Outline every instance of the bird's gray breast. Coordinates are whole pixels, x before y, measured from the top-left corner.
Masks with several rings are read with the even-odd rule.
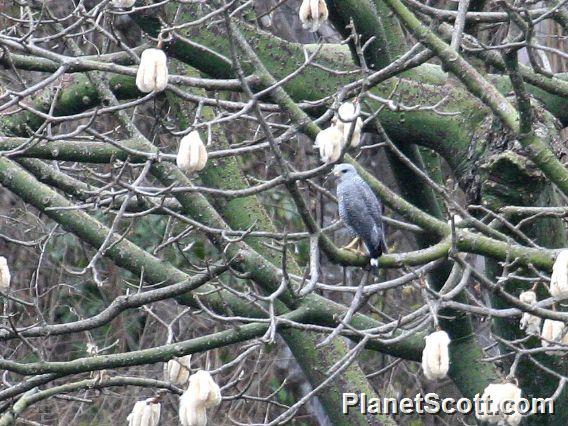
[[[353,225],[354,223],[352,215],[352,211],[355,206],[356,202],[355,198],[352,192],[354,188],[350,182],[340,182],[337,188],[338,206],[338,210],[340,218],[345,225],[353,236],[357,236],[359,234]]]

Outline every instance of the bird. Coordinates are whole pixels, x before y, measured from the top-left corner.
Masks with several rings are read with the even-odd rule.
[[[362,250],[354,248],[362,241],[366,250],[366,254],[370,257],[370,265],[372,270],[378,270],[380,256],[388,251],[385,240],[384,228],[382,218],[382,204],[365,181],[359,175],[352,165],[344,163],[334,166],[333,174],[338,177],[337,186],[338,209],[340,218],[355,239],[343,248],[362,254]]]

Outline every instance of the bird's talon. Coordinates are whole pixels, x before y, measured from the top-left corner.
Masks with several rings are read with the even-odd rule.
[[[366,256],[367,254],[360,246],[358,247],[346,247],[342,248],[344,249],[359,256]]]
[[[351,251],[355,250],[359,247],[360,243],[360,241],[359,237],[355,237],[350,243],[343,247],[343,249]]]

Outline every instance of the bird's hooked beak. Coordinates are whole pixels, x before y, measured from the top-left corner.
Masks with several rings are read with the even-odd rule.
[[[332,171],[333,175],[338,176],[340,175],[340,167],[337,165],[333,167]]]

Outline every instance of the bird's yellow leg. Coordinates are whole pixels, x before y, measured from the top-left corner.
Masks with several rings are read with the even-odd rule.
[[[352,252],[361,256],[366,256],[367,254],[363,241],[358,237],[355,237],[349,244],[342,248],[344,249]]]
[[[359,237],[355,237],[350,243],[343,247],[343,249],[356,252],[359,250],[360,244],[361,242]]]
[[[361,256],[365,256],[367,255],[367,251],[363,242],[361,239],[359,239],[357,245],[357,246],[354,251],[356,253],[360,255]]]

